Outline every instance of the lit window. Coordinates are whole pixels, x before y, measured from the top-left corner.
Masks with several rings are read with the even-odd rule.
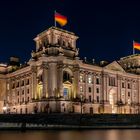
[[[123,91],[122,94],[123,97],[125,95]]]
[[[7,85],[7,90],[9,90],[9,82]]]
[[[92,77],[90,76],[88,76],[88,83],[92,83]]]
[[[83,77],[84,76],[80,75],[80,82],[83,82]]]
[[[80,86],[80,92],[83,92],[83,88],[84,87]]]
[[[131,101],[129,97],[128,100],[128,104],[131,104]]]

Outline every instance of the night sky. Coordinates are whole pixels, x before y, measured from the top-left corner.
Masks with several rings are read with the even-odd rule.
[[[77,43],[77,47],[80,48],[80,58],[86,57],[89,59],[93,59],[93,57],[96,61],[105,60],[110,61],[117,60],[121,57],[126,56],[132,54],[132,48],[133,40],[140,42],[140,0],[110,0],[112,1],[104,0],[0,0],[0,62],[7,62],[10,56],[19,56],[22,62],[29,60],[31,50],[35,49],[35,44],[33,39],[37,34],[50,27],[54,25],[54,10],[68,17],[68,24],[62,28],[70,31],[75,32],[75,34],[79,36]],[[140,51],[135,51],[138,53]]]

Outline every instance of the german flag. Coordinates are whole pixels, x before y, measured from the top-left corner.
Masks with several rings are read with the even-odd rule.
[[[62,15],[57,12],[55,12],[55,17],[54,17],[56,22],[58,22],[61,26],[65,26],[67,23],[67,17]]]
[[[133,48],[136,49],[140,50],[140,43],[133,41]]]

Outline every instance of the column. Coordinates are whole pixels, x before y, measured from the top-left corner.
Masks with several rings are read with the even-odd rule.
[[[58,79],[60,80],[57,80],[58,86],[58,96],[63,97],[63,63],[58,63],[57,67],[58,73]]]
[[[48,74],[49,78],[49,87],[48,85],[49,89],[49,93],[50,91],[49,96],[54,97],[56,96],[57,88],[57,63],[53,62],[55,63],[49,63],[49,76]]]
[[[127,97],[128,93],[128,88],[127,90],[128,86],[128,83],[126,78],[125,80],[125,103],[129,103],[128,102],[127,98],[128,100],[128,95]]]
[[[47,86],[48,82],[47,84],[48,74],[48,67],[47,63],[43,62],[45,63],[42,63],[43,75],[42,73],[43,79],[43,89],[42,98],[44,98],[48,97],[48,84]]]
[[[94,72],[93,77],[93,100],[95,104],[96,101],[96,74]]]
[[[117,75],[117,101],[121,101],[121,76],[119,75]]]
[[[138,102],[140,105],[140,78],[138,78]]]
[[[37,70],[36,66],[32,66],[31,68],[32,74],[32,97],[34,100],[37,96]]]
[[[74,78],[73,82],[74,81],[73,83],[74,91],[74,98],[76,98],[79,94],[79,65],[75,65],[73,68]]]
[[[105,101],[108,102],[109,102],[109,92],[108,94],[109,90],[109,75],[107,75],[106,78],[106,85],[107,89],[106,90]]]
[[[102,75],[102,99],[104,103],[107,99],[106,100],[107,96],[107,73],[103,72]]]

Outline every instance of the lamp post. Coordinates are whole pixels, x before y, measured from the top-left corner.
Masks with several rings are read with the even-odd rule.
[[[4,115],[7,111],[6,101],[4,99],[4,104],[2,110],[3,108],[3,110]]]

